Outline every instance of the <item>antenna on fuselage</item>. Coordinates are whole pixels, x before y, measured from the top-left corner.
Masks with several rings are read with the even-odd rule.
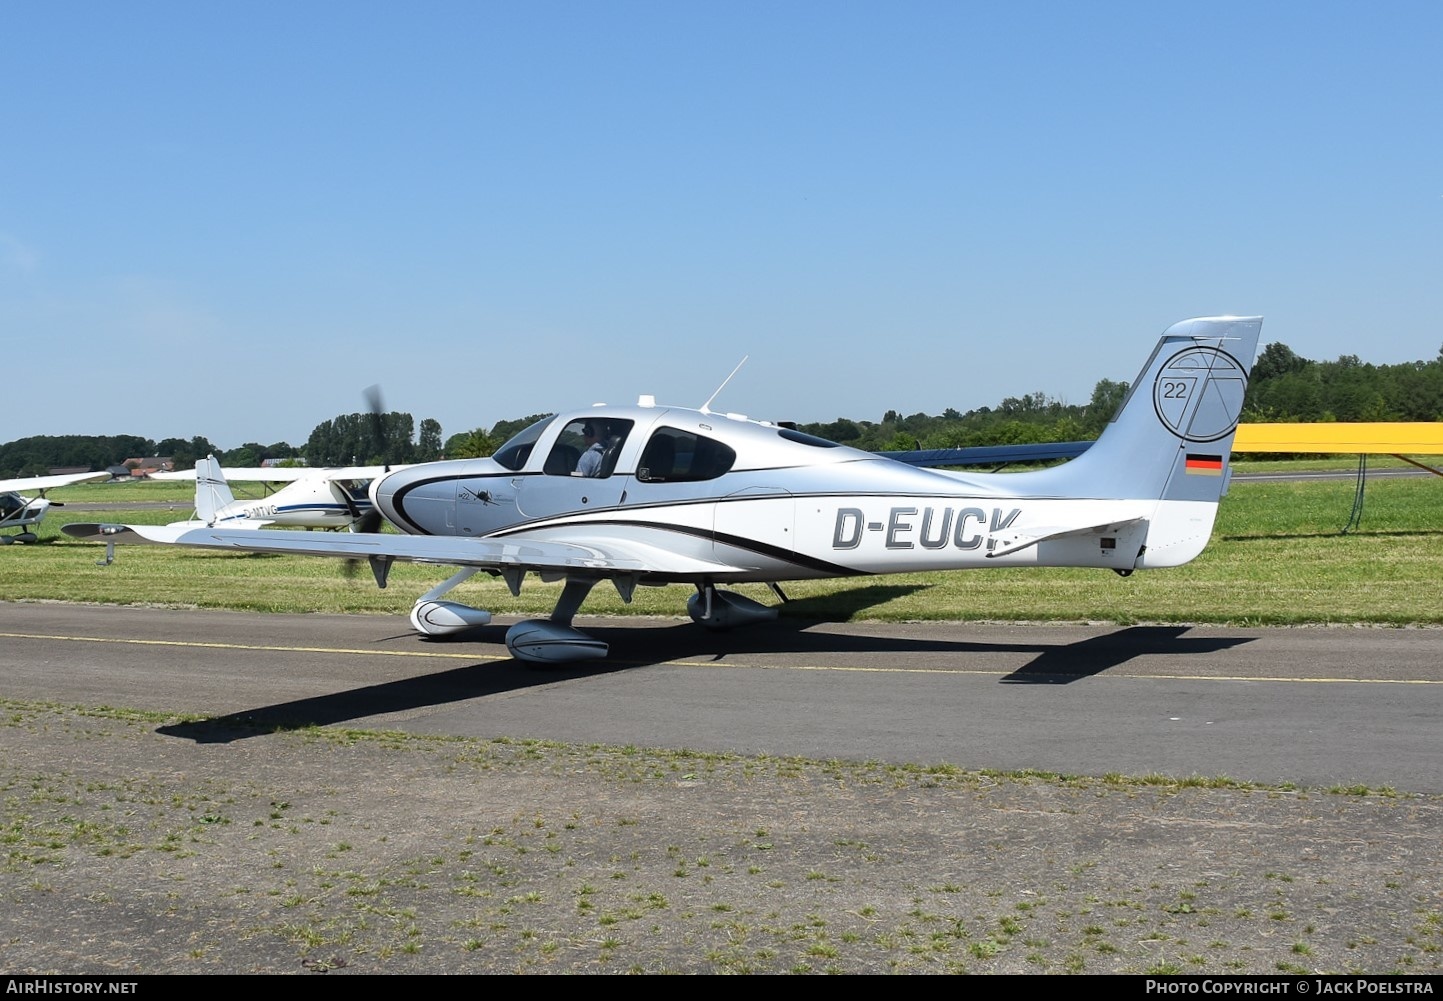
[[[722,383],[718,388],[698,410],[703,413],[711,413],[710,405],[722,391],[729,382],[746,362],[750,356],[744,356],[743,358]]]

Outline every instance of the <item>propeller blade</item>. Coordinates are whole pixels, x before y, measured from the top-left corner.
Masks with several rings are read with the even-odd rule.
[[[372,444],[373,455],[382,456],[385,448],[384,405],[380,387],[376,384],[367,388],[363,393],[366,400],[371,420]],[[389,472],[389,462],[384,466]]]
[[[351,532],[375,533],[380,531],[384,520],[379,512],[372,508],[364,513],[352,523]]]

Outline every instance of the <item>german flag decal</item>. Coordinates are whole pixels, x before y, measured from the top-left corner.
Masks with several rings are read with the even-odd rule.
[[[1218,476],[1222,475],[1223,460],[1221,455],[1194,454],[1189,452],[1186,457],[1185,470],[1187,474],[1192,474]]]

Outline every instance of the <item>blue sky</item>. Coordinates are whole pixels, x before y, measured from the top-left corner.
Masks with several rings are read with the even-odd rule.
[[[1263,338],[1324,361],[1349,353],[1378,364],[1435,358],[1443,337],[1443,5],[1310,3],[616,2],[141,2],[7,3],[0,40],[0,326],[5,352],[0,442],[37,434],[205,435],[225,449],[246,441],[303,443],[317,422],[362,409],[364,388],[380,383],[388,408],[439,419],[446,435],[529,414],[646,395],[695,407],[749,356],[714,406],[765,419],[812,421],[974,408],[1032,392],[1083,404],[1099,379],[1132,379],[1162,328],[1189,315],[1264,314]]]

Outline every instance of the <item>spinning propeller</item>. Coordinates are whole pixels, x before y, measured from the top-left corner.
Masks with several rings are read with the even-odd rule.
[[[368,387],[363,393],[370,418],[373,455],[383,455],[385,446],[384,419],[384,404],[379,384]],[[348,488],[343,487],[339,491],[352,518],[349,531],[359,533],[375,533],[380,531],[385,519],[374,506],[362,512]],[[349,558],[343,564],[343,575],[349,579],[354,576],[361,561]],[[389,463],[383,463],[384,470],[390,471]]]

